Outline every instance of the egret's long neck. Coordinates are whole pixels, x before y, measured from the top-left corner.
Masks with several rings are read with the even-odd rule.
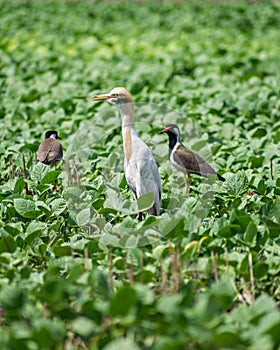
[[[132,152],[132,133],[134,133],[133,120],[134,112],[134,108],[133,103],[127,103],[120,106],[120,112],[122,120],[122,130],[123,144],[125,156],[125,158],[128,162],[130,160]]]

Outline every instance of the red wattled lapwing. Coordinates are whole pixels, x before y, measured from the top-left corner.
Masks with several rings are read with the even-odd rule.
[[[53,130],[48,130],[45,135],[45,138],[40,145],[38,151],[37,157],[37,161],[41,162],[47,165],[55,164],[61,160],[63,156],[63,152],[62,147],[59,141],[58,142],[59,137],[57,132]]]
[[[91,98],[95,101],[106,101],[117,107],[120,113],[122,121],[122,131],[124,154],[124,170],[126,179],[129,186],[133,192],[136,199],[146,193],[153,192],[154,194],[154,205],[148,210],[148,214],[159,216],[160,212],[162,187],[161,186],[161,181],[156,162],[152,153],[148,147],[139,137],[133,126],[134,112],[134,105],[130,94],[124,87],[116,87],[107,94],[94,96]],[[138,213],[138,220],[142,221],[142,213]]]
[[[225,181],[225,179],[214,170],[211,165],[206,162],[196,153],[188,149],[181,143],[179,127],[174,124],[168,124],[159,134],[166,133],[169,137],[169,159],[172,165],[178,170],[182,172],[190,178],[190,174],[196,174],[205,177],[212,174],[217,176],[218,180]]]

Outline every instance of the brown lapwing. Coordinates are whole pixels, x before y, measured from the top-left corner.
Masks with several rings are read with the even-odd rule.
[[[50,130],[45,133],[45,138],[40,145],[38,151],[37,157],[37,161],[41,162],[47,165],[55,164],[61,160],[62,160],[63,156],[63,152],[62,147],[60,142],[58,141],[59,137],[57,132],[53,130]]]
[[[212,174],[217,176],[218,180],[225,181],[225,179],[214,170],[211,165],[206,162],[196,153],[188,149],[181,143],[179,127],[174,124],[168,124],[163,130],[159,132],[160,134],[165,133],[169,136],[169,159],[172,165],[178,170],[184,173],[187,188],[187,192],[189,192],[189,186],[186,179],[186,174],[188,177],[191,181],[190,174],[196,174],[205,177]]]
[[[154,195],[154,205],[148,210],[148,214],[158,216],[160,212],[162,187],[161,186],[161,181],[156,162],[152,153],[148,147],[139,137],[133,126],[134,112],[134,107],[131,95],[129,93],[124,87],[116,87],[107,94],[94,96],[91,98],[95,101],[106,101],[117,107],[120,113],[122,121],[122,131],[124,154],[124,170],[126,179],[129,186],[137,199],[144,194],[152,192]],[[142,221],[142,213],[138,213],[138,220]]]

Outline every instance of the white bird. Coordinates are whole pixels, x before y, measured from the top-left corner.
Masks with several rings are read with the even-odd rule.
[[[95,101],[106,101],[117,107],[120,113],[122,121],[122,132],[124,152],[124,170],[126,179],[129,186],[133,192],[136,199],[145,194],[150,192],[154,192],[154,205],[148,210],[148,214],[158,216],[160,213],[162,188],[161,185],[161,181],[156,162],[152,153],[148,147],[139,137],[133,126],[134,112],[134,107],[131,95],[129,93],[124,87],[116,87],[107,94],[94,96],[91,98]],[[142,213],[138,213],[138,220],[142,221]]]

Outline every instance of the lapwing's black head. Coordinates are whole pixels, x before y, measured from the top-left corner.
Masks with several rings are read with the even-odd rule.
[[[57,131],[53,130],[48,130],[45,134],[45,139],[51,138],[60,139],[58,135]]]
[[[179,128],[176,124],[168,124],[164,129],[159,132],[159,134],[166,133],[169,135],[173,135],[172,134],[177,136],[180,137],[180,133]]]
[[[164,129],[159,132],[159,134],[166,133],[169,137],[169,146],[170,152],[173,150],[174,146],[178,143],[180,143],[180,132],[178,126],[175,124],[168,124]]]
[[[159,134],[161,134],[166,133],[169,137],[170,142],[173,147],[177,142],[180,142],[180,134],[179,127],[175,124],[167,124],[164,129],[159,132]]]

